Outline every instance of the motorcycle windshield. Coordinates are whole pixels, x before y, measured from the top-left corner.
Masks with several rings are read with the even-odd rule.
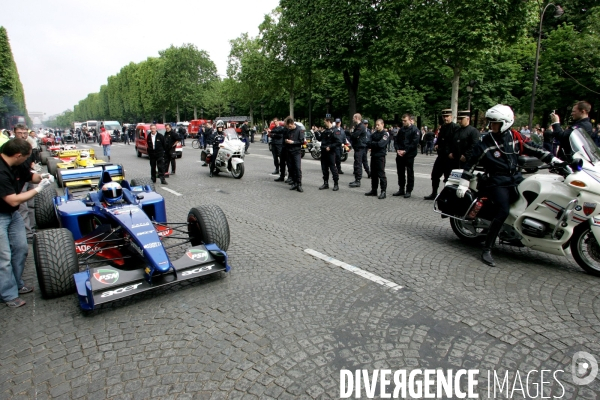
[[[600,162],[600,151],[596,145],[587,133],[581,129],[574,129],[570,136],[570,143],[574,154],[577,153],[587,161],[593,164]]]

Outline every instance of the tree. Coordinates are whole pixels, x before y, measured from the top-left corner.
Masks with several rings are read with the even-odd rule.
[[[329,69],[342,75],[348,95],[349,115],[355,114],[357,108],[357,98],[361,73],[373,65],[375,44],[381,38],[382,27],[386,22],[383,11],[384,2],[380,0],[281,0],[281,25],[286,27],[288,33],[285,45],[294,60],[306,71],[315,67],[319,69]],[[341,22],[339,16],[346,16]]]
[[[0,25],[0,99],[2,100],[0,104],[0,126],[4,126],[8,128],[10,116],[15,115],[24,116],[28,124],[32,123],[27,112],[23,87],[19,76],[10,45],[7,32],[5,28]]]

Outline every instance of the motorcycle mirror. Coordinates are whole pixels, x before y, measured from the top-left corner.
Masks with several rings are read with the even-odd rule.
[[[574,171],[581,171],[583,167],[583,160],[578,158],[577,158],[573,160],[573,161],[570,165],[571,169]]]

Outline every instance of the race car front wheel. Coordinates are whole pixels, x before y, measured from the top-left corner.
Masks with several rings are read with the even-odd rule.
[[[47,163],[48,158],[50,157],[50,153],[46,151],[42,151],[40,154],[41,161],[42,165],[46,165]]]
[[[204,205],[191,208],[188,214],[187,220],[188,226],[188,234],[192,245],[195,246],[205,243],[215,243],[222,251],[227,251],[230,241],[230,232],[228,222],[224,213],[220,207],[216,205]]]
[[[73,275],[79,271],[79,266],[73,237],[70,231],[64,228],[41,231],[35,235],[33,243],[33,248],[36,271],[41,292],[44,298],[54,298],[74,293],[76,289],[75,283]]]
[[[35,212],[34,210],[36,224],[38,229],[56,228],[60,225],[56,214],[54,203],[54,199],[57,195],[56,189],[48,187],[35,196],[34,200],[35,204]]]

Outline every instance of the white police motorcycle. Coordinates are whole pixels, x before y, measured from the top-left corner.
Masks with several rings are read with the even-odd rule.
[[[220,172],[230,172],[233,177],[240,180],[244,174],[245,169],[244,166],[245,146],[244,142],[239,139],[237,133],[234,128],[229,128],[224,131],[225,140],[219,145],[219,149],[215,163],[215,169],[212,173],[217,174]],[[213,155],[213,150],[212,145],[201,151],[201,160],[209,164]]]
[[[592,275],[600,276],[600,193],[600,151],[585,131],[576,128],[569,137],[573,153],[573,162],[568,166],[562,168],[548,167],[553,174],[534,174],[527,177],[518,187],[520,198],[511,205],[509,216],[498,236],[502,243],[529,248],[551,254],[566,256],[571,254],[579,266]],[[438,195],[434,203],[434,211],[450,219],[451,228],[461,240],[471,243],[479,243],[484,240],[493,215],[493,203],[477,191],[477,183],[481,175],[477,173],[470,183],[470,187],[463,198],[457,198],[456,193],[463,170],[453,170],[444,190]],[[519,160],[523,168],[535,168],[524,158]]]

